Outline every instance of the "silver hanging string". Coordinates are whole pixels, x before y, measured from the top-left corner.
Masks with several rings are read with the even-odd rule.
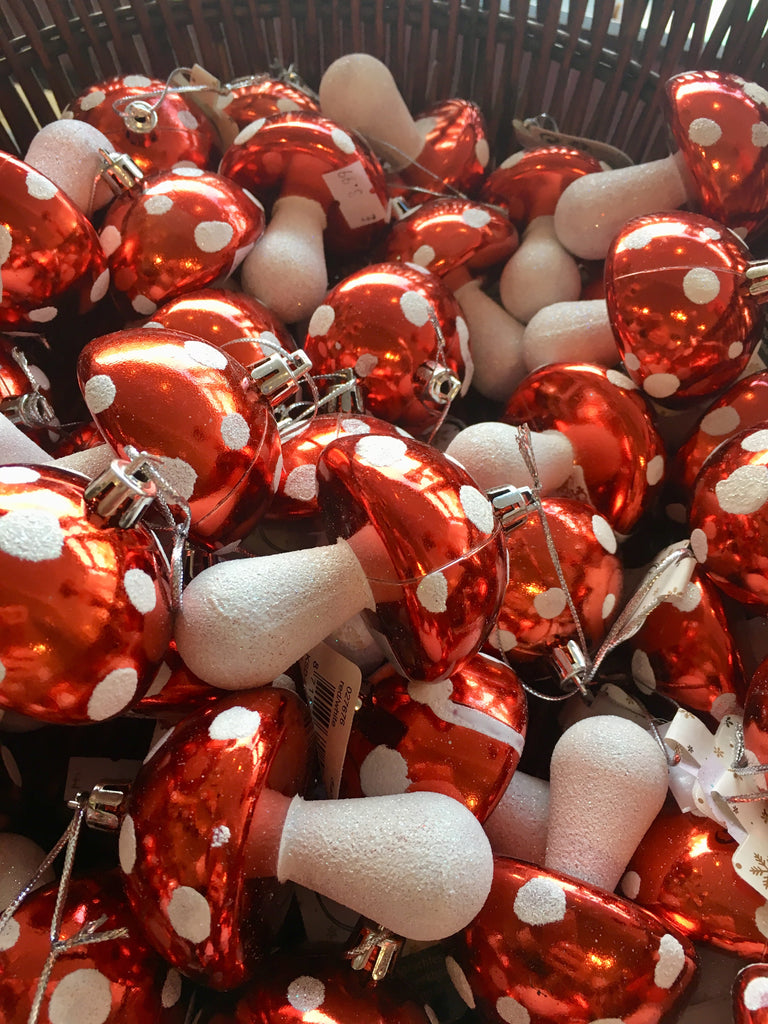
[[[433,306],[429,303],[427,310],[429,318],[437,338],[437,346],[436,351],[437,359],[441,365],[447,369],[446,360],[446,347],[444,335],[438,318]],[[426,442],[431,444],[436,435],[444,423],[453,402],[453,398],[450,398],[445,404],[440,415],[431,432]],[[432,379],[436,375],[433,370]]]
[[[173,80],[177,74],[190,75],[193,69],[185,66],[180,66],[173,69],[168,76],[162,89],[152,89],[144,90],[140,93],[121,97],[115,100],[112,105],[113,109],[123,120],[126,115],[126,108],[137,100],[144,100],[151,97],[158,97],[154,103],[147,103],[147,113],[156,114],[157,110],[169,92],[182,94],[187,93],[197,93],[205,91],[216,91],[224,93],[229,90],[225,87],[220,87],[216,89],[208,85],[181,85],[173,84]]]

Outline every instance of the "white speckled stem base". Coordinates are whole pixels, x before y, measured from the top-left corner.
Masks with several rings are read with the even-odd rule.
[[[565,873],[611,891],[615,888],[638,844],[663,805],[668,790],[668,766],[660,747],[645,729],[618,716],[607,715],[587,718],[575,724],[563,734],[553,750],[550,772],[550,818],[545,863],[548,869]]]
[[[471,385],[482,395],[496,401],[504,401],[509,398],[517,385],[527,373],[522,356],[522,342],[524,327],[500,305],[483,292],[479,282],[472,281],[462,285],[455,290],[454,294],[462,309],[470,332],[472,360],[475,366]]]
[[[363,570],[348,544],[341,539],[335,545],[225,562],[210,567],[192,579],[185,590],[176,629],[176,641],[181,658],[194,673],[212,685],[227,689],[241,689],[269,683],[353,614],[375,604]]]
[[[92,125],[78,119],[62,119],[44,126],[34,137],[24,158],[25,162],[39,171],[56,184],[86,216],[108,204],[114,197],[110,187],[99,177],[103,166],[99,151],[99,147],[111,153],[115,147],[104,134]]]
[[[636,216],[678,208],[688,201],[689,196],[676,154],[653,162],[586,175],[573,181],[564,191],[555,209],[555,229],[562,244],[575,255],[585,259],[604,259],[614,238],[627,221]]]
[[[65,469],[68,469],[82,473],[92,478],[96,477],[108,467],[113,459],[118,458],[116,453],[107,443],[95,447],[76,452],[55,460],[55,465]]]
[[[442,794],[420,792],[387,796],[307,803],[297,797],[293,800],[286,819],[278,862],[278,879],[291,880],[323,894],[408,938],[425,941],[442,939],[464,928],[481,909],[491,888],[492,866],[491,846],[478,821],[464,805]]]
[[[504,485],[530,486],[533,481],[521,455],[517,439],[518,427],[490,421],[471,425],[458,433],[446,449],[446,453],[462,464],[482,490]],[[573,448],[566,436],[555,430],[531,434],[531,443],[544,496],[563,486],[573,470]]]
[[[5,416],[0,413],[0,465],[24,464],[29,463],[37,465],[51,463],[52,457],[25,434]]]
[[[531,318],[525,329],[522,341],[523,357],[529,372],[541,366],[562,362],[586,362],[613,368],[620,360],[620,355],[610,322],[605,299],[596,299],[554,303],[542,309]]]
[[[575,259],[561,244],[554,231],[554,216],[541,216],[534,219],[527,228],[520,246],[506,263],[499,280],[499,290],[501,302],[505,309],[520,322],[527,323],[540,310],[554,303],[575,301],[580,297],[582,284],[580,271]]]
[[[543,864],[545,857],[550,804],[549,785],[546,781],[516,771],[497,806],[483,825],[489,838],[494,854],[511,857],[539,865]]]

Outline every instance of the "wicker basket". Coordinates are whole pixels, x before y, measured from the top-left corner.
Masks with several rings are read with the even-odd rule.
[[[0,148],[23,153],[39,126],[57,118],[59,109],[92,82],[117,74],[143,71],[163,78],[175,67],[199,62],[223,80],[268,69],[273,62],[293,66],[315,88],[324,68],[342,53],[363,50],[387,62],[414,114],[435,100],[454,95],[476,100],[483,108],[500,160],[515,148],[511,120],[547,112],[563,131],[602,139],[622,148],[636,161],[666,154],[666,142],[659,112],[658,82],[685,68],[724,68],[765,84],[768,12],[767,0],[727,0],[712,32],[706,33],[714,0],[568,0],[564,2],[513,0],[224,0],[4,0],[0,6],[0,132]]]

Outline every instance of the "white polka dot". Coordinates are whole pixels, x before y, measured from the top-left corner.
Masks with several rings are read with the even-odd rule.
[[[213,253],[221,251],[231,242],[234,234],[234,229],[232,225],[223,221],[203,221],[196,226],[194,232],[195,243],[202,252]]]
[[[496,1002],[496,1013],[508,1024],[530,1024],[530,1014],[522,1004],[512,997],[508,996],[500,996]]]
[[[107,225],[101,232],[99,237],[103,252],[108,257],[119,247],[122,241],[122,237],[119,230],[114,225]]]
[[[108,409],[113,403],[116,396],[116,387],[111,377],[105,374],[97,374],[87,380],[83,389],[84,398],[92,415],[96,416]]]
[[[675,393],[679,388],[681,383],[679,379],[676,375],[668,373],[655,373],[647,377],[643,383],[643,388],[647,394],[654,398],[663,398],[668,397]]]
[[[95,687],[88,702],[87,709],[88,717],[93,721],[101,721],[112,717],[118,714],[128,706],[134,698],[138,684],[138,678],[136,670],[130,667],[124,667],[110,671]]]
[[[175,932],[181,937],[195,944],[203,941],[210,935],[211,921],[211,910],[204,896],[191,887],[181,886],[174,890],[168,905],[167,911],[170,922]]]
[[[7,260],[12,248],[13,242],[10,230],[4,225],[0,225],[0,265],[4,264]]]
[[[271,485],[271,490],[273,494],[276,494],[279,488],[284,466],[284,459],[282,451],[278,455],[274,468]]]
[[[616,387],[622,388],[626,390],[637,390],[637,386],[631,378],[620,372],[609,368],[606,372],[606,379]]]
[[[566,596],[563,590],[558,587],[554,587],[536,595],[533,601],[534,606],[537,612],[542,618],[549,619],[553,619],[562,613],[566,606]]]
[[[652,242],[658,235],[658,231],[649,226],[643,226],[627,234],[623,240],[622,244],[625,249],[639,250],[645,247]]]
[[[258,733],[261,723],[261,717],[258,711],[248,709],[240,705],[229,708],[217,715],[210,724],[208,730],[210,738],[214,740],[225,741],[243,739],[252,739]]]
[[[368,434],[372,431],[370,425],[359,419],[351,417],[343,420],[339,425],[342,432],[351,436],[364,434]]]
[[[191,111],[182,109],[177,113],[178,120],[182,125],[184,127],[190,130],[194,130],[199,127],[199,123],[197,119]]]
[[[357,457],[371,465],[381,468],[393,467],[403,460],[407,453],[407,444],[398,438],[379,435],[369,435],[363,437],[356,443],[355,450]]]
[[[109,980],[97,970],[92,968],[81,968],[72,971],[64,976],[54,989],[50,997],[48,1008],[48,1018],[51,1024],[104,1024],[112,1011],[112,992]]]
[[[429,612],[435,614],[444,612],[447,606],[448,584],[446,577],[440,572],[435,572],[424,577],[417,586],[416,595],[421,605]]]
[[[156,607],[157,595],[154,579],[146,572],[135,568],[127,571],[124,577],[124,584],[129,600],[136,610],[143,614],[149,613]]]
[[[485,496],[477,488],[466,485],[462,485],[459,492],[459,499],[463,510],[468,519],[481,531],[488,534],[493,533],[495,526],[495,520],[492,505]]]
[[[350,155],[355,152],[355,144],[348,133],[339,128],[334,128],[331,132],[331,138],[336,147],[344,153]]]
[[[518,164],[528,152],[525,149],[512,154],[502,162],[499,166],[504,169],[512,167]]]
[[[56,515],[50,511],[35,508],[24,510],[12,510],[0,518],[0,551],[18,559],[35,562],[54,560],[60,556],[65,538],[65,534]]]
[[[691,548],[695,557],[699,563],[704,563],[708,555],[708,541],[706,535],[703,530],[697,528],[693,530],[690,536],[690,540]]]
[[[710,118],[701,117],[693,120],[690,124],[688,130],[688,138],[692,143],[705,147],[715,144],[722,137],[722,130],[719,124]]]
[[[39,480],[40,476],[39,472],[29,467],[23,466],[0,466],[0,483],[9,484],[15,484],[30,483]]]
[[[406,793],[411,782],[408,773],[408,763],[398,751],[384,745],[379,745],[369,752],[361,764],[359,775],[362,792],[366,797]]]
[[[755,977],[749,981],[744,988],[743,997],[743,1002],[746,1009],[750,1011],[754,1011],[763,1008],[768,1007],[768,977]]]
[[[173,207],[173,201],[169,196],[162,194],[148,196],[144,202],[144,208],[145,212],[153,216],[158,216],[169,212]]]
[[[709,268],[697,267],[688,271],[683,278],[683,292],[692,303],[699,305],[704,305],[715,299],[719,294],[721,285],[719,276]]]
[[[508,630],[502,629],[493,629],[489,637],[489,642],[497,649],[507,652],[517,647],[518,642],[515,634]]]
[[[230,413],[223,417],[221,424],[221,436],[226,447],[232,450],[240,450],[246,446],[250,439],[250,427],[246,419],[240,413]]]
[[[741,448],[746,451],[755,452],[760,452],[768,450],[768,429],[763,429],[752,432],[741,440]]]
[[[564,918],[566,910],[566,896],[562,887],[553,879],[545,877],[537,877],[528,881],[518,891],[513,904],[514,912],[520,921],[532,925],[542,925],[559,921]]]
[[[123,85],[128,88],[147,88],[152,84],[151,80],[146,76],[139,74],[134,74],[123,77]]]
[[[430,274],[428,268],[418,263],[406,261],[404,265],[422,274],[423,275]]]
[[[118,848],[119,857],[119,861],[122,871],[127,875],[131,873],[135,865],[137,850],[137,845],[134,821],[129,813],[124,818],[120,828]]]
[[[217,97],[214,105],[216,109],[221,110],[225,108],[232,103],[236,96],[231,92],[228,92]]]
[[[702,600],[702,590],[694,583],[688,583],[681,594],[677,596],[669,598],[667,603],[671,604],[680,611],[687,614],[696,609]]]
[[[413,262],[423,268],[428,267],[435,258],[436,255],[435,250],[430,246],[425,244],[420,246],[413,255]]]
[[[728,349],[727,354],[730,359],[735,359],[739,358],[742,354],[744,349],[743,343],[739,342],[733,342]]]
[[[150,315],[155,312],[158,305],[146,296],[139,294],[133,298],[131,305],[134,310],[141,315]]]
[[[712,703],[710,709],[710,713],[717,721],[721,721],[725,715],[732,714],[741,714],[740,702],[736,694],[731,692],[725,692],[718,695]]]
[[[669,989],[677,979],[685,967],[685,951],[678,939],[668,933],[662,936],[659,946],[659,959],[654,970],[654,982],[659,988]]]
[[[646,469],[646,478],[649,485],[654,486],[662,479],[664,472],[664,460],[662,455],[657,455],[648,462]]]
[[[293,100],[286,97],[280,97],[276,103],[276,109],[282,113],[297,111],[303,108]]]
[[[702,418],[700,426],[701,431],[710,436],[721,436],[729,434],[735,431],[741,422],[739,413],[733,406],[724,406],[708,413]]]
[[[462,212],[461,219],[466,225],[477,229],[481,229],[486,226],[490,222],[491,216],[489,212],[485,209],[480,207],[471,207],[466,209]]]
[[[34,309],[28,312],[27,317],[34,322],[43,323],[49,322],[57,316],[59,310],[54,306],[46,306]]]
[[[26,176],[25,183],[28,194],[35,199],[44,200],[52,199],[57,194],[58,188],[52,181],[35,170],[30,170]]]
[[[602,605],[601,614],[603,619],[606,619],[614,610],[616,603],[616,595],[612,593],[608,593],[605,597]]]
[[[21,788],[23,784],[21,773],[15,758],[13,754],[9,748],[5,746],[0,746],[0,757],[10,780],[14,786]],[[0,683],[4,677],[4,669],[0,667],[0,671],[2,671],[2,675],[0,675]]]
[[[181,996],[182,990],[182,979],[180,973],[173,968],[170,968],[163,985],[161,992],[161,1004],[163,1008],[168,1009],[177,1004]]]
[[[635,371],[639,369],[641,365],[639,358],[633,352],[628,352],[624,357],[624,363],[626,368],[632,371]]]
[[[101,301],[107,293],[110,282],[110,274],[109,269],[105,269],[95,280],[91,288],[89,296],[91,302],[94,303]]]
[[[743,85],[743,92],[756,103],[768,106],[768,90],[761,86],[755,82],[750,82]]]
[[[414,291],[409,291],[402,294],[400,298],[400,306],[403,314],[407,321],[415,326],[420,327],[427,323],[430,318],[431,305],[424,296]]]
[[[3,952],[14,947],[19,938],[21,929],[18,922],[13,918],[11,918],[0,933],[0,952]]]
[[[310,320],[308,327],[308,332],[310,336],[321,336],[326,334],[333,324],[335,320],[335,310],[333,306],[326,304],[322,304],[316,308]]]
[[[378,357],[371,353],[363,353],[357,360],[354,366],[355,373],[359,378],[363,379],[373,372],[378,364]]]
[[[245,126],[233,140],[233,145],[242,145],[246,143],[255,136],[265,123],[266,119],[262,117]]]
[[[167,456],[162,456],[158,458],[160,476],[166,481],[172,492],[185,500],[189,500],[193,494],[197,480],[197,473],[185,460]]]
[[[314,465],[302,465],[294,469],[289,473],[283,486],[283,492],[288,497],[300,502],[312,502],[317,496],[317,484],[316,469]]]
[[[184,177],[191,178],[202,176],[204,172],[201,168],[193,165],[191,166],[181,161],[172,168],[174,174]]]
[[[432,1008],[428,1004],[424,1004],[423,1008],[429,1024],[440,1024],[439,1019]]]
[[[465,974],[461,967],[453,957],[448,956],[445,961],[446,969],[452,983],[458,994],[470,1009],[474,1009],[476,1004],[473,993]]]
[[[768,501],[768,466],[753,465],[739,467],[725,479],[717,482],[715,492],[720,508],[727,513],[741,515],[748,515],[757,511]]]
[[[647,653],[641,649],[636,649],[633,654],[631,661],[631,671],[633,679],[640,688],[646,692],[652,691],[656,689],[656,678]]]
[[[212,830],[211,847],[216,848],[222,847],[228,844],[231,838],[231,831],[227,825],[218,825]]]
[[[608,523],[602,516],[596,514],[592,516],[591,524],[594,535],[600,545],[609,553],[614,554],[617,549],[617,541],[614,532]]]
[[[322,980],[307,975],[295,978],[288,986],[286,994],[289,1004],[301,1013],[308,1013],[318,1009],[323,1003],[325,999],[325,986]]]
[[[490,158],[490,149],[488,141],[484,137],[477,140],[475,147],[475,156],[479,164],[484,168],[487,166]]]
[[[625,873],[621,881],[621,890],[629,899],[636,899],[640,891],[641,877],[637,872],[630,870]]]
[[[768,143],[768,124],[761,121],[753,125],[751,129],[751,140],[754,145],[759,148],[764,148]]]
[[[81,110],[86,112],[99,106],[104,102],[106,95],[103,91],[98,89],[89,93],[78,101]]]
[[[221,350],[204,342],[195,340],[189,340],[184,342],[184,349],[190,358],[202,365],[210,368],[222,370],[226,368],[229,364],[226,354]]]

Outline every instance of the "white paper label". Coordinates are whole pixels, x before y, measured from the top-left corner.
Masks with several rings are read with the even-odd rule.
[[[119,759],[74,757],[69,759],[64,799],[67,801],[73,799],[81,792],[89,792],[99,783],[112,784],[134,780],[141,766],[141,761],[130,759]]]
[[[322,177],[333,197],[339,204],[342,215],[350,228],[356,228],[386,220],[387,209],[374,191],[365,169],[359,160],[339,170],[326,173]]]
[[[315,731],[324,785],[329,796],[334,799],[339,795],[341,772],[345,757],[353,719],[360,691],[362,675],[359,667],[326,644],[322,643],[311,650],[301,661],[301,668],[306,694]]]

